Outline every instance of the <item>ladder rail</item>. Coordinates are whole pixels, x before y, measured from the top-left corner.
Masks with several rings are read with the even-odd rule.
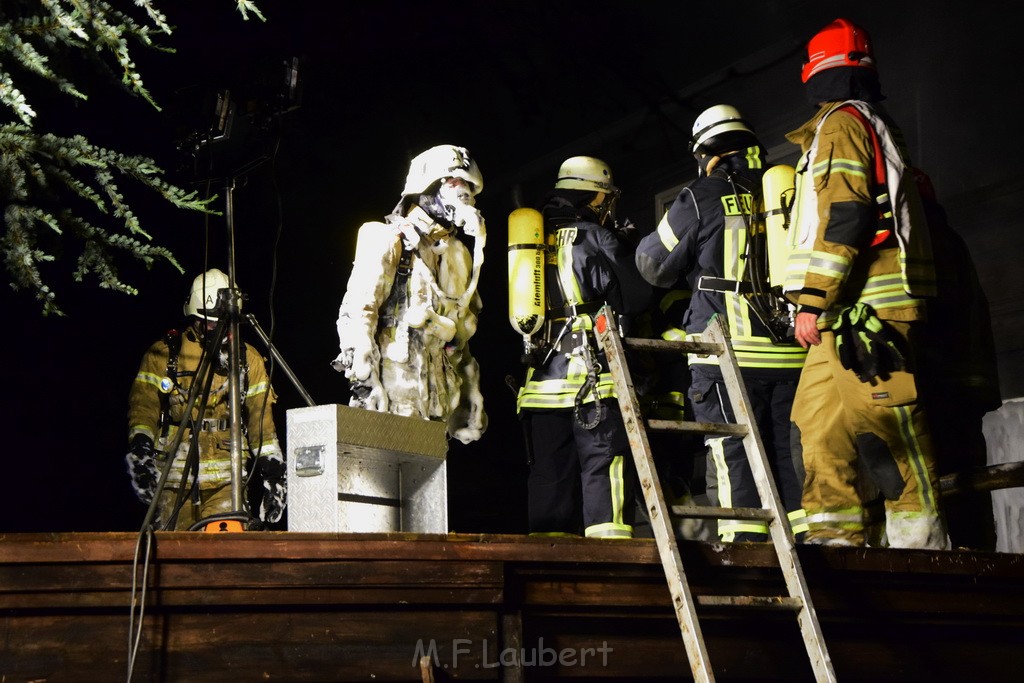
[[[797,598],[804,604],[796,616],[816,680],[832,682],[837,680],[796,549],[795,540],[783,505],[772,475],[759,430],[749,429],[742,440],[763,507],[772,510],[774,519],[769,522],[768,528],[790,596]],[[727,343],[728,334],[721,319],[715,316],[710,322],[704,334],[705,340],[723,344],[723,349],[719,364],[736,421],[749,425],[756,424],[748,409],[750,402],[731,344]]]
[[[599,328],[598,333],[604,337],[604,352],[611,368],[619,405],[636,467],[639,481],[671,595],[674,609],[680,628],[694,680],[698,683],[710,683],[714,680],[704,638],[696,613],[696,607],[682,563],[671,517],[656,470],[650,445],[644,426],[644,421],[625,357],[625,351],[613,313],[604,308],[605,320],[608,326],[606,334]]]
[[[645,501],[695,682],[715,681],[695,605],[710,606],[774,607],[794,611],[816,681],[833,683],[837,680],[799,559],[789,521],[773,478],[760,434],[748,407],[750,403],[726,329],[720,317],[713,317],[700,341],[670,341],[621,337],[614,312],[606,305],[597,316],[597,338],[607,357]],[[758,519],[766,522],[788,593],[785,597],[735,596],[693,596],[686,578],[672,521],[672,514],[684,517],[705,518]],[[741,436],[763,508],[726,508],[666,505],[645,427],[655,430]],[[641,412],[626,358],[626,348],[661,352],[692,353],[717,356],[736,422],[728,425],[660,420],[645,420]]]

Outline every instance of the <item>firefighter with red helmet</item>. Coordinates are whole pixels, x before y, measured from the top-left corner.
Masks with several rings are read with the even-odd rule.
[[[482,304],[477,289],[486,237],[484,219],[475,206],[475,197],[483,189],[483,179],[476,162],[465,148],[446,144],[433,147],[412,158],[400,201],[384,221],[365,222],[359,229],[355,257],[337,319],[340,353],[331,365],[346,376],[351,392],[349,406],[448,423],[448,433],[465,444],[478,440],[486,429],[487,419],[479,386],[479,367],[467,344],[475,332]],[[460,230],[473,240],[473,252],[458,238]]]
[[[633,536],[635,470],[608,363],[594,333],[594,317],[605,304],[625,321],[648,310],[652,291],[635,269],[632,247],[615,229],[614,207],[619,195],[607,162],[591,156],[576,156],[562,162],[554,188],[542,201],[539,207],[549,248],[545,276],[546,320],[517,399],[517,411],[525,422],[530,462],[528,481],[528,522],[531,535],[581,535],[593,538],[629,538]]]
[[[840,17],[811,37],[801,75],[808,97],[817,110],[814,117],[786,137],[801,148],[790,230],[792,241],[784,287],[798,307],[795,322],[795,339],[809,351],[794,400],[793,415],[806,472],[802,499],[808,523],[807,543],[861,546],[869,542],[865,504],[877,490],[884,497],[885,537],[879,541],[893,547],[944,549],[949,543],[941,510],[932,441],[917,391],[915,336],[925,314],[926,300],[935,293],[935,277],[928,232],[901,132],[879,104],[883,98],[870,36],[862,27]]]
[[[227,334],[220,348],[210,348],[214,330],[221,316],[218,301],[219,292],[231,288],[228,276],[215,267],[195,277],[183,308],[188,321],[182,329],[174,329],[151,345],[143,357],[129,394],[129,452],[125,458],[135,494],[146,505],[153,501],[166,460],[173,457],[157,506],[158,527],[184,531],[217,515],[237,515],[244,511],[234,510],[231,452],[230,392]],[[247,342],[239,365],[243,431],[255,470],[249,469],[263,485],[253,488],[258,495],[250,498],[252,517],[269,524],[280,522],[286,505],[287,487],[284,462],[273,419],[273,406],[276,399],[261,354]],[[210,362],[211,374],[208,384],[196,376],[205,355],[215,354]],[[193,383],[200,381],[191,414],[185,415],[193,388]],[[167,452],[176,441],[179,445],[174,453]]]
[[[804,531],[801,503],[802,480],[800,464],[793,459],[790,442],[790,409],[806,351],[785,336],[785,328],[772,332],[768,308],[760,306],[768,295],[757,291],[767,264],[757,246],[765,231],[761,208],[762,178],[768,166],[765,151],[751,127],[735,107],[723,103],[703,110],[694,121],[690,146],[699,168],[699,178],[684,187],[656,229],[639,242],[635,263],[646,280],[658,288],[694,288],[688,306],[679,309],[670,326],[685,331],[687,339],[699,339],[713,317],[718,316],[726,322],[751,405],[752,417],[759,426],[779,492],[795,533]],[[724,507],[760,507],[761,502],[741,437],[707,436],[707,495],[711,504]],[[695,421],[707,423],[735,422],[717,357],[689,354],[690,387],[688,392]],[[768,526],[760,520],[718,520],[718,535],[725,541],[766,541]]]

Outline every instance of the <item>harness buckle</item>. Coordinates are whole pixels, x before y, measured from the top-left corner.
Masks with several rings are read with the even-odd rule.
[[[203,418],[198,425],[200,431],[211,432],[227,431],[230,425],[230,420],[227,418]]]

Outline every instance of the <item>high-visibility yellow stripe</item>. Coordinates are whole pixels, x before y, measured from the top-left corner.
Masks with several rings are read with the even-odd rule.
[[[625,483],[623,477],[623,458],[620,454],[619,456],[614,456],[609,467],[609,474],[612,514],[612,522],[620,526],[624,525],[623,515],[624,501],[624,493]]]
[[[855,531],[863,531],[864,527],[863,518],[863,509],[859,506],[854,506],[849,508],[813,513],[808,512],[806,519],[808,530],[829,529]]]
[[[827,173],[841,173],[853,176],[859,179],[865,179],[869,176],[868,167],[859,161],[854,159],[833,158],[824,160],[814,164],[812,171],[815,178],[825,175]]]
[[[668,220],[667,212],[662,218],[658,225],[656,230],[659,237],[660,242],[667,252],[670,252],[678,245],[679,241],[675,235]]]
[[[618,538],[627,539],[632,538],[633,531],[632,526],[612,523],[604,523],[590,526],[585,529],[585,536],[589,538],[606,538],[613,539]]]
[[[909,463],[917,484],[919,501],[923,511],[933,511],[937,509],[935,492],[928,475],[926,459],[912,420],[912,414],[907,406],[899,406],[892,409],[896,416],[901,437],[906,447]]]
[[[759,169],[763,166],[759,147],[748,147],[745,151],[745,157],[747,165],[751,169]]]
[[[562,292],[566,299],[565,304],[580,304],[584,302],[579,285],[573,273],[573,251],[572,246],[578,230],[574,227],[559,229],[556,233],[557,247],[557,273]]]
[[[147,372],[139,372],[136,376],[135,381],[144,384],[151,385],[159,389],[163,376]]]
[[[852,261],[846,257],[819,251],[813,251],[807,263],[806,273],[813,273],[839,280],[844,280],[849,272]]]

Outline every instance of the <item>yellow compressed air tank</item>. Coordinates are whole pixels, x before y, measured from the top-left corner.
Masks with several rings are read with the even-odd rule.
[[[529,351],[531,337],[541,329],[545,320],[545,286],[544,277],[545,255],[543,220],[541,213],[533,208],[518,208],[510,213],[508,220],[509,315],[509,320],[513,328],[524,337],[525,345]]]
[[[770,167],[764,174],[762,180],[763,199],[765,212],[766,238],[770,287],[782,286],[789,249],[787,233],[790,209],[795,191],[795,170],[792,166],[781,164]]]

